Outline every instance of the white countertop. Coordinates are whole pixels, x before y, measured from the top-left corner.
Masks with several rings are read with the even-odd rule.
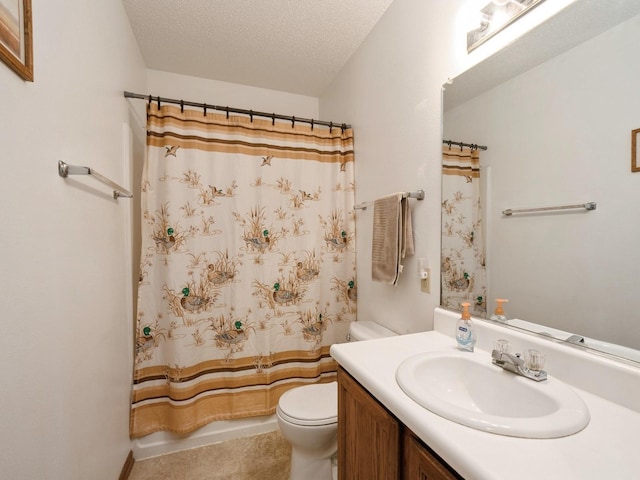
[[[432,331],[361,342],[336,344],[331,347],[331,356],[390,411],[461,475],[468,480],[550,480],[557,479],[568,480],[611,479],[620,480],[640,478],[640,468],[636,457],[640,443],[640,413],[574,387],[589,409],[591,420],[585,429],[571,436],[553,439],[530,439],[510,437],[483,432],[453,422],[439,416],[418,405],[401,390],[395,379],[395,372],[400,363],[408,357],[430,351],[457,350],[454,339],[436,331]],[[628,389],[637,389],[639,385],[629,385]],[[554,370],[547,368],[551,376]]]

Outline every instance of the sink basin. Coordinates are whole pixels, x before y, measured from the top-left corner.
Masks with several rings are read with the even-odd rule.
[[[567,385],[550,375],[546,381],[536,382],[517,375],[492,364],[490,356],[479,352],[473,353],[455,351],[423,353],[409,358],[400,364],[396,372],[396,381],[404,392],[414,401],[432,412],[457,423],[482,431],[509,436],[531,438],[554,438],[566,436],[579,432],[589,423],[590,417],[587,407],[579,395]]]

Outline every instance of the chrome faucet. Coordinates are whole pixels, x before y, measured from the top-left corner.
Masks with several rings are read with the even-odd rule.
[[[542,381],[547,379],[547,374],[542,368],[544,359],[541,361],[539,352],[529,351],[526,364],[519,354],[512,354],[494,349],[492,352],[492,363],[504,369],[532,380],[537,381]]]

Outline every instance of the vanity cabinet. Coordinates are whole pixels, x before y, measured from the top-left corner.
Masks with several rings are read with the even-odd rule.
[[[401,425],[392,415],[343,369],[339,367],[338,374],[338,458],[339,480],[400,480],[401,440]]]
[[[443,462],[406,427],[340,366],[338,372],[338,458],[339,480],[456,480],[462,478]]]
[[[446,464],[443,462],[427,447],[406,427],[404,433],[403,447],[404,453],[403,471],[402,480],[457,480],[462,478]]]

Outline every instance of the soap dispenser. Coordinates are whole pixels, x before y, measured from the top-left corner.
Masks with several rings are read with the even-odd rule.
[[[458,321],[456,327],[456,339],[459,350],[473,352],[476,341],[476,337],[469,310],[470,303],[464,302],[466,303],[461,303],[463,310],[461,317]]]
[[[506,322],[507,318],[503,309],[502,304],[508,302],[508,299],[495,299],[497,305],[495,310],[493,314],[490,316],[490,320],[494,320],[502,322]]]

